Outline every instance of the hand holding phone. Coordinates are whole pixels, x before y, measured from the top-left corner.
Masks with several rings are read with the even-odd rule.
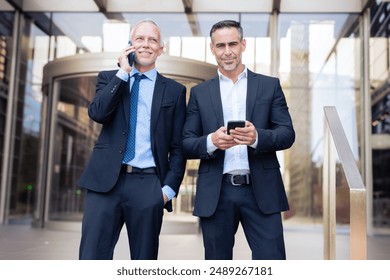
[[[128,57],[128,61],[130,66],[132,67],[135,59],[135,53],[133,52],[129,54]],[[132,42],[130,39],[128,43],[131,47],[132,46]]]
[[[129,54],[127,58],[128,58],[129,65],[132,67],[135,59],[135,53],[133,52]],[[132,46],[132,42],[130,39],[128,43],[131,47]],[[120,67],[121,67],[119,62],[117,62],[117,66]]]
[[[243,120],[231,120],[233,121],[228,121],[227,128],[227,133],[229,136],[231,128],[232,129],[235,129],[237,127],[245,127],[245,121]]]

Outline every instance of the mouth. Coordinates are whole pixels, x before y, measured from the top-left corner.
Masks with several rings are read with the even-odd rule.
[[[234,63],[234,59],[223,59],[223,61],[222,59],[223,63],[228,64],[229,65]]]
[[[150,55],[153,53],[150,51],[146,51],[145,50],[137,52],[142,55],[143,54]]]

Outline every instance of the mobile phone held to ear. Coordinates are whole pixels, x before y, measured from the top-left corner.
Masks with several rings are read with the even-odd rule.
[[[133,52],[129,54],[128,59],[129,64],[132,68],[135,58],[135,53]],[[128,43],[131,47],[132,46],[132,42],[130,39]],[[117,64],[118,67],[120,67],[119,61]]]
[[[245,121],[243,120],[231,120],[233,121],[228,121],[227,128],[227,134],[230,134],[230,130],[233,129],[235,129],[237,127],[245,127]]]
[[[128,57],[128,61],[130,66],[132,67],[135,59],[135,53],[133,52],[129,54]],[[131,46],[132,46],[132,42],[131,40],[127,43]]]

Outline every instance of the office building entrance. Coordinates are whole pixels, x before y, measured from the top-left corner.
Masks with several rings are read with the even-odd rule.
[[[39,169],[39,196],[34,218],[37,225],[61,229],[79,229],[83,211],[84,191],[76,186],[76,181],[80,176],[85,166],[100,130],[100,125],[88,118],[87,108],[95,93],[96,75],[103,69],[116,69],[116,53],[101,53],[95,54],[89,53],[80,55],[71,56],[48,63],[44,68],[43,86],[44,100],[43,99],[40,156],[38,164]],[[157,62],[157,68],[160,73],[186,85],[188,99],[190,88],[216,74],[216,66],[209,64],[178,57],[162,56]],[[174,200],[175,214],[186,213],[191,214],[195,189],[197,161],[190,161],[187,165],[187,171],[184,178],[179,197]]]

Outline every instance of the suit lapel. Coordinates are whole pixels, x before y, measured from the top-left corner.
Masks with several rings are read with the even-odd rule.
[[[219,127],[224,126],[224,120],[222,104],[219,80],[218,76],[216,76],[212,79],[211,79],[209,87],[211,103],[215,113],[218,123]]]
[[[256,74],[251,71],[248,69],[247,91],[246,110],[246,119],[250,121],[252,118],[253,111],[255,106],[256,96],[259,91],[259,79],[256,78]]]
[[[122,94],[123,108],[125,113],[126,123],[129,123],[130,104],[130,78],[129,76],[129,80],[126,86],[126,93],[124,94]]]
[[[155,127],[157,123],[158,118],[162,102],[166,84],[165,78],[158,73],[157,72],[157,76],[154,89],[152,101],[151,116],[151,137],[153,137],[153,131],[155,131]]]

